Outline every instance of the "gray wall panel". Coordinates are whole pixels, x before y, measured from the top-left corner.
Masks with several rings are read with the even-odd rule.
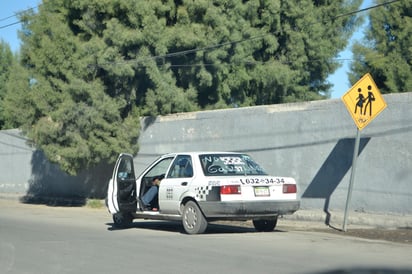
[[[356,128],[343,103],[339,99],[321,101],[186,113],[158,117],[142,118],[142,128],[139,140],[140,150],[135,159],[135,167],[138,174],[148,164],[161,154],[176,151],[201,151],[218,150],[247,152],[259,161],[270,174],[295,177],[299,186],[299,195],[302,199],[302,209],[344,210],[350,176]],[[384,95],[388,107],[361,132],[360,152],[351,204],[352,210],[361,211],[406,214],[412,214],[412,93]],[[16,192],[56,196],[104,196],[108,179],[111,175],[112,165],[102,164],[92,170],[83,171],[79,176],[69,176],[61,171],[57,166],[49,163],[42,153],[29,146],[17,130],[0,131],[0,193]]]

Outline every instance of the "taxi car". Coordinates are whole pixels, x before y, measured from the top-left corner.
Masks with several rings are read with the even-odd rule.
[[[125,153],[120,154],[114,168],[112,177],[109,182],[107,194],[106,204],[113,218],[114,225],[120,227],[130,226],[134,219],[177,220],[182,222],[185,231],[189,234],[199,234],[205,232],[209,222],[220,220],[251,220],[257,231],[273,231],[277,223],[278,215],[292,214],[299,209],[300,202],[297,196],[297,184],[293,178],[271,176],[247,154],[231,152],[182,152],[162,155],[145,169],[140,176],[136,178],[134,169],[133,156]],[[158,188],[158,195],[149,209],[143,206],[141,199],[151,186],[156,177],[162,179]]]

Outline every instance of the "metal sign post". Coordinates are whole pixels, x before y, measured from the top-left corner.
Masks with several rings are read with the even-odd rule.
[[[346,228],[348,211],[351,198],[355,175],[356,169],[356,164],[358,156],[359,151],[360,135],[360,131],[358,128],[357,130],[353,155],[352,165],[351,174],[348,190],[347,199],[344,214],[343,227],[343,231],[346,232]]]
[[[344,215],[343,229],[346,233],[346,228],[349,208],[355,176],[357,158],[358,158],[360,138],[360,131],[365,127],[382,111],[387,107],[386,103],[380,93],[371,75],[367,73],[341,97],[349,113],[352,117],[357,127],[357,131],[353,156],[351,175],[348,190],[347,198]]]

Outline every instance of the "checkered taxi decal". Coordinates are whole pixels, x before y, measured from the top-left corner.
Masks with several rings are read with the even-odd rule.
[[[200,186],[195,188],[196,198],[199,201],[220,201],[220,187],[218,186]]]

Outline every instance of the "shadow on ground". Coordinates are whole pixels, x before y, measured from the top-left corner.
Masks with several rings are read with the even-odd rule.
[[[114,223],[106,223],[109,231],[115,231],[129,229],[140,229],[160,231],[171,232],[177,233],[186,234],[182,225],[181,222],[175,221],[134,221],[130,227],[126,228],[118,228],[114,226]],[[208,228],[204,234],[215,234],[238,233],[269,233],[267,232],[258,232],[254,229],[253,225],[248,226],[248,223],[239,222],[239,225],[235,225],[231,223],[224,223],[226,222],[216,223],[213,222],[208,224]],[[285,232],[287,231],[275,229],[272,233],[277,232]]]

